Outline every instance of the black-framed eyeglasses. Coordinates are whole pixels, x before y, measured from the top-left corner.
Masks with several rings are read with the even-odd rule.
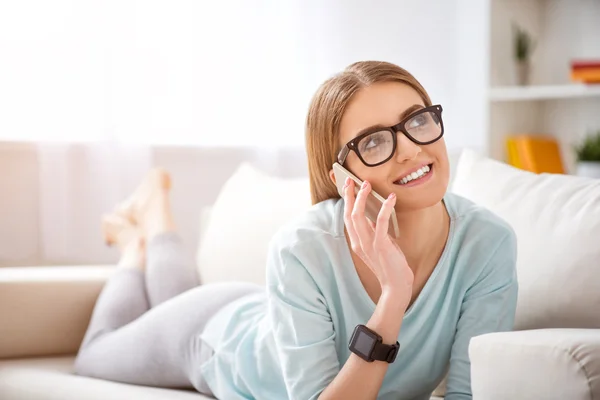
[[[338,162],[343,165],[350,151],[354,151],[366,166],[373,167],[383,164],[392,158],[395,153],[397,145],[397,133],[401,132],[414,143],[421,145],[427,145],[435,142],[443,136],[444,130],[442,118],[442,105],[433,105],[419,110],[411,114],[399,123],[393,126],[385,128],[376,128],[361,134],[350,141],[342,148],[338,155]]]

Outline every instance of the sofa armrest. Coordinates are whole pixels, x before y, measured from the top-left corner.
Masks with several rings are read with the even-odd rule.
[[[520,399],[567,399],[572,400],[600,398],[600,329],[541,329],[535,330],[493,333],[472,338],[469,349],[473,398],[489,400]]]
[[[68,354],[76,353],[85,333],[96,300],[105,282],[115,270],[114,266],[71,266],[67,267],[18,267],[0,268],[0,358]]]

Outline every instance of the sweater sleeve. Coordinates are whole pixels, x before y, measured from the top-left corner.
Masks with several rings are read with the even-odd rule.
[[[277,354],[281,364],[288,399],[316,399],[335,377],[340,368],[335,346],[335,333],[332,320],[324,296],[303,263],[295,252],[293,248],[276,246],[272,244],[269,253],[267,268],[267,287],[269,314],[273,328]],[[309,261],[311,257],[303,257],[304,263]]]
[[[512,231],[501,240],[489,259],[478,278],[465,294],[462,304],[455,337],[451,352],[450,368],[448,376],[446,400],[463,400],[472,399],[470,372],[470,362],[468,354],[469,341],[472,337],[487,333],[513,330],[518,290],[516,271],[516,237]]]

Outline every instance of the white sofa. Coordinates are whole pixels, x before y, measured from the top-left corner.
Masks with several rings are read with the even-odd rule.
[[[529,174],[466,151],[456,171],[452,190],[489,208],[507,220],[517,232],[519,246],[518,273],[520,289],[515,332],[482,335],[473,339],[469,349],[472,366],[473,395],[476,400],[514,399],[577,400],[600,398],[600,214],[600,181],[572,177]],[[105,281],[115,270],[113,266],[84,266],[76,267],[0,268],[0,400],[42,399],[57,400],[91,399],[202,399],[206,397],[191,391],[151,388],[103,381],[72,375],[73,355],[78,349],[96,299]],[[244,280],[260,283],[264,282],[265,251],[269,237],[281,224],[308,205],[307,181],[303,179],[285,181],[263,175],[248,166],[243,166],[226,184],[213,207],[203,213],[202,233],[197,258],[201,279],[205,282]],[[435,394],[443,396],[444,388],[442,384]],[[236,252],[230,251],[234,242]]]

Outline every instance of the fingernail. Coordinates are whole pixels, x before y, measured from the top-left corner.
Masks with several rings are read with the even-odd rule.
[[[345,180],[344,188],[348,187],[350,183],[350,179],[348,176]]]
[[[390,199],[390,200],[395,198],[396,197],[395,193],[390,193],[390,196],[389,194],[388,199]]]
[[[366,181],[364,181],[362,185],[362,188],[365,189],[368,187],[368,182]]]

